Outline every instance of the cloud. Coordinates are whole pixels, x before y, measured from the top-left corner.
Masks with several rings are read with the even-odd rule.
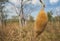
[[[60,16],[60,6],[57,7],[53,9],[53,14],[54,12],[53,16]]]
[[[56,10],[56,14],[59,15],[60,15],[60,7],[57,7]]]
[[[32,2],[30,3],[35,4],[40,4],[39,0],[32,0]]]
[[[60,11],[60,7],[57,7],[56,10],[59,11]]]
[[[39,0],[32,0],[28,2],[27,3],[27,4],[31,3],[35,5],[35,4],[39,3]]]
[[[8,0],[11,2],[15,4],[15,5],[19,4],[18,5],[20,4],[19,0]]]
[[[51,4],[58,3],[59,0],[50,0],[50,2]]]
[[[25,3],[26,4],[32,3],[34,5],[40,5],[40,4],[39,0],[32,0]],[[15,4],[15,5],[20,4],[19,0],[8,0],[11,2]],[[22,1],[25,2],[27,0]]]
[[[32,4],[36,4],[37,2],[37,0],[32,0]]]
[[[11,2],[16,3],[18,1],[16,0],[8,0]]]

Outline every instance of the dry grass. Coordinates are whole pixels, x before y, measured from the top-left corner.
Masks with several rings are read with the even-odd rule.
[[[22,28],[23,27],[19,28],[19,24],[16,22],[12,22],[14,23],[7,23],[7,26],[3,28],[1,26],[0,29],[0,41],[31,41],[31,37],[33,37],[33,28],[34,26],[32,22],[28,23],[28,25],[26,25],[26,26]],[[46,28],[44,32],[37,38],[37,41],[60,41],[60,23],[57,22],[53,23],[49,22],[51,23],[48,23]]]

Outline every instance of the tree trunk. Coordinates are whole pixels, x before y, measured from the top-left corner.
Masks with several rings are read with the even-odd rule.
[[[19,21],[19,25],[24,26],[25,24],[25,20],[23,10],[23,0],[21,0],[21,5],[20,16]]]

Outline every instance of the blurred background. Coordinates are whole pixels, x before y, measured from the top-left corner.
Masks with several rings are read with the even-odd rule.
[[[37,15],[40,11],[40,10],[42,7],[41,6],[41,2],[40,4],[39,0],[0,0],[0,41],[31,41],[31,39],[33,36],[33,29],[35,20]],[[60,0],[43,0],[44,4],[45,2],[46,8],[45,6],[45,11],[48,16],[48,23],[45,30],[37,39],[37,41],[60,41]]]

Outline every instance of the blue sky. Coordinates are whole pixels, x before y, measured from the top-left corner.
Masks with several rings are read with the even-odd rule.
[[[46,6],[45,11],[47,12],[51,10],[53,11],[55,17],[58,13],[60,15],[60,0],[44,0]],[[40,9],[41,8],[37,7],[39,9],[34,12],[33,13],[32,15],[36,17],[36,16],[40,10]],[[56,10],[58,12],[56,15]],[[35,13],[35,14],[34,15],[34,13]]]
[[[60,0],[43,0],[46,6],[45,10],[47,12],[51,10],[53,11],[55,17],[56,15],[60,15]],[[39,0],[33,0],[31,2],[28,2],[26,4],[32,3],[30,4],[31,6],[33,6],[34,11],[33,10],[31,14],[33,17],[36,17],[36,16],[39,12],[41,8],[41,3],[39,2]],[[6,9],[10,9],[10,10],[12,11],[13,14],[10,14],[10,15],[16,15],[16,12],[14,11],[14,9],[11,10],[12,5],[9,5],[8,3],[6,3]],[[20,2],[16,0],[10,0],[10,2],[14,3],[16,6],[19,6],[20,5]],[[56,13],[56,10],[58,13]],[[25,1],[25,0],[24,0]],[[31,4],[32,4],[32,5]],[[13,11],[12,11],[13,10]]]

